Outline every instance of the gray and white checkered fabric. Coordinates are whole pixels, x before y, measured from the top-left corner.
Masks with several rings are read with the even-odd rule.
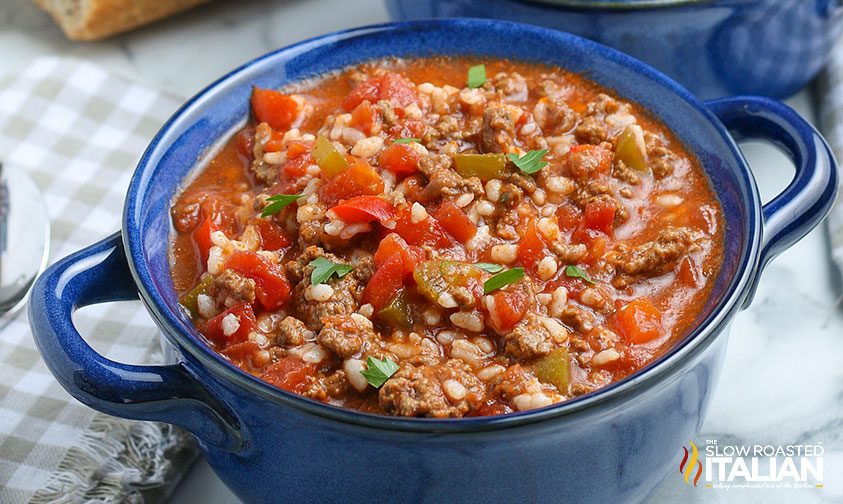
[[[838,162],[843,162],[843,38],[841,38],[833,49],[831,58],[826,68],[819,77],[818,96],[818,107],[820,127],[834,152]],[[843,197],[839,198],[828,219],[832,256],[838,267],[840,281],[843,274]]]
[[[176,99],[118,78],[89,63],[58,58],[37,59],[23,73],[0,80],[0,157],[6,170],[25,170],[42,189],[51,221],[51,262],[95,242],[119,229],[125,191],[134,166],[147,143],[178,103]],[[23,310],[10,319],[0,319],[0,502],[7,504],[29,502],[154,502],[164,499],[196,454],[190,436],[167,425],[126,421],[99,414],[75,401],[54,381],[37,351]],[[113,304],[82,309],[75,318],[78,328],[94,348],[113,359],[130,363],[153,362],[161,357],[156,328],[138,302]]]

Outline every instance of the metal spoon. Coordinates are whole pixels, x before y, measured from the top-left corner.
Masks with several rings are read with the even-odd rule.
[[[26,296],[38,275],[42,272],[46,265],[48,257],[50,230],[49,219],[41,192],[32,179],[21,170],[11,169],[0,164],[0,316],[11,313],[24,304]]]

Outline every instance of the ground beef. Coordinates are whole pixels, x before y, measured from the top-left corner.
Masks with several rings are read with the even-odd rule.
[[[569,303],[563,308],[559,318],[559,320],[569,327],[581,333],[589,332],[593,328],[594,318],[592,314],[584,309]]]
[[[519,395],[540,392],[542,388],[540,383],[533,373],[525,369],[520,364],[514,364],[508,368],[505,372],[497,376],[492,383],[492,393],[505,401],[509,401]]]
[[[510,74],[504,73],[500,73],[495,76],[493,83],[496,93],[507,101],[522,102],[527,100],[529,96],[529,92],[527,83],[524,77],[516,72]]]
[[[342,358],[349,358],[358,354],[377,344],[378,337],[372,326],[360,323],[350,316],[346,315],[335,315],[323,318],[323,327],[317,337],[318,342]]]
[[[377,107],[379,111],[384,125],[388,127],[393,126],[399,123],[399,119],[396,113],[392,104],[387,100],[379,100],[377,103]]]
[[[265,145],[272,135],[272,128],[266,123],[261,123],[256,126],[255,133],[253,151],[254,159],[251,165],[251,169],[255,174],[255,178],[260,182],[267,185],[277,181],[279,166],[266,163],[263,159]]]
[[[442,364],[438,364],[415,366],[411,364],[404,364],[381,388],[379,395],[380,406],[388,413],[402,416],[453,417],[460,417],[480,406],[484,391],[484,386],[465,363],[458,359],[451,359]]]
[[[656,146],[649,150],[648,157],[649,165],[656,179],[661,179],[666,177],[672,175],[674,168],[678,161],[678,157],[670,150],[662,146]]]
[[[521,110],[515,106],[494,103],[487,106],[483,113],[480,145],[482,152],[505,152],[504,147],[511,144],[515,135],[515,124],[521,113]]]
[[[506,345],[505,349],[507,354],[516,358],[531,359],[537,358],[548,354],[554,347],[553,338],[545,326],[541,323],[538,315],[532,311],[528,311],[522,320],[515,326],[511,332],[504,337]]]
[[[307,388],[301,395],[325,402],[331,398],[342,397],[349,391],[350,387],[345,372],[340,369],[328,375],[316,377],[309,383]]]
[[[587,109],[575,131],[576,139],[582,143],[598,144],[602,142],[610,141],[626,126],[635,122],[635,118],[631,113],[631,108],[629,104],[620,102],[604,94],[599,94],[596,99],[588,104]]]
[[[243,276],[232,270],[226,270],[214,279],[215,286],[218,288],[223,299],[228,296],[240,301],[251,303],[255,301],[255,292],[256,284],[254,280]]]
[[[559,135],[569,133],[577,124],[579,120],[578,116],[567,104],[563,99],[548,99],[545,103],[545,115],[543,123],[540,125],[545,133],[550,133]]]
[[[324,216],[328,209],[327,205],[320,200],[313,204],[308,203],[307,206],[313,208],[313,218],[299,223],[299,242],[304,247],[315,245],[328,246],[336,241],[336,237],[328,235],[324,230],[324,225],[327,221]]]
[[[668,227],[662,231],[656,239],[634,247],[630,247],[625,244],[618,245],[609,255],[609,261],[616,269],[616,275],[612,283],[619,288],[624,288],[642,278],[647,278],[661,275],[673,270],[680,259],[684,257],[692,243],[692,235],[690,229]]]
[[[428,183],[422,191],[422,198],[434,198],[442,195],[455,197],[464,193],[483,194],[482,182],[477,177],[464,178],[452,169],[452,158],[446,155],[438,154],[423,156],[419,162],[419,170],[428,177]]]
[[[556,255],[557,259],[560,264],[577,264],[584,258],[587,252],[587,248],[585,244],[573,244],[557,240],[555,241],[549,241],[548,245],[551,251]]]
[[[524,192],[514,184],[510,183],[502,184],[499,201],[495,207],[495,211],[491,218],[495,235],[506,240],[514,240],[520,238],[515,228],[518,221],[518,213],[516,210],[524,199]]]
[[[608,165],[614,157],[612,145],[608,142],[604,142],[593,148],[572,151],[566,156],[564,168],[564,173],[581,183],[586,183],[590,181],[594,178],[596,173],[602,172]]]
[[[617,179],[625,182],[631,185],[636,185],[640,184],[641,180],[639,176],[635,171],[635,170],[627,166],[623,161],[616,157],[613,168],[612,176]]]
[[[291,316],[287,316],[279,322],[277,329],[277,335],[276,340],[277,344],[292,347],[302,345],[305,341],[313,338],[313,331],[309,330],[303,322]]]
[[[308,264],[317,257],[324,257],[332,262],[343,263],[340,259],[316,246],[309,246],[294,260],[289,261],[286,265],[286,271],[295,285],[291,301],[292,309],[305,324],[316,330],[321,330],[323,326],[322,320],[329,316],[340,315],[350,315],[358,310],[362,287],[354,272],[348,274],[339,279],[332,277],[325,282],[335,290],[329,300],[322,302],[305,299],[305,291],[311,284],[310,279],[313,269]]]

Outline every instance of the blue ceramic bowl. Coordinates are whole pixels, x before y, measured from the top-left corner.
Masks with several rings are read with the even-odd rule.
[[[843,27],[843,9],[841,0],[385,0],[392,18],[396,20],[456,17],[484,17],[530,23],[573,33],[605,44],[637,57],[672,77],[700,97],[707,98],[741,94],[758,94],[778,98],[789,96],[807,84],[824,65],[832,47]]]
[[[703,103],[663,75],[632,58],[592,42],[552,30],[492,20],[444,20],[380,25],[331,34],[275,51],[231,72],[186,103],[163,127],[140,160],[127,195],[122,232],[56,263],[37,281],[30,303],[30,319],[39,349],[55,377],[81,402],[109,414],[135,419],[166,421],[193,432],[210,464],[235,493],[248,502],[375,502],[510,502],[562,500],[568,502],[636,502],[648,495],[669,472],[676,474],[682,447],[699,429],[725,352],[727,324],[749,298],[763,265],[814,227],[829,210],[838,184],[835,163],[823,139],[791,109],[770,99],[747,97]],[[436,420],[377,416],[333,407],[279,390],[237,369],[205,345],[179,307],[168,270],[169,207],[182,182],[213,147],[246,122],[251,86],[275,87],[374,58],[468,53],[543,62],[580,72],[654,112],[698,156],[724,209],[727,239],[723,267],[694,330],[663,357],[627,379],[561,405],[499,417]],[[165,336],[172,364],[165,366],[134,366],[111,361],[91,350],[75,329],[70,315],[80,306],[140,297]],[[763,207],[750,172],[734,141],[755,136],[787,150],[797,165],[795,180],[777,197]]]

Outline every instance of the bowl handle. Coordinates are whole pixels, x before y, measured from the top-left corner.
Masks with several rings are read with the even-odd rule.
[[[750,303],[756,290],[760,273],[772,259],[798,241],[819,224],[828,213],[837,195],[839,177],[837,165],[832,152],[823,137],[793,109],[781,102],[767,98],[754,96],[740,96],[709,101],[705,103],[729,130],[734,139],[739,142],[750,139],[758,139],[779,147],[788,155],[795,165],[795,176],[783,191],[762,207],[763,219],[762,240],[758,266],[749,288],[744,307]]]
[[[124,253],[121,235],[117,233],[104,240],[63,259],[47,269],[34,285],[29,302],[29,318],[36,344],[52,374],[69,393],[84,404],[107,414],[131,419],[161,421],[185,428],[207,445],[230,451],[238,450],[243,443],[237,420],[181,365],[151,366],[131,365],[115,362],[95,352],[83,339],[72,323],[72,312],[83,306],[114,301],[138,299],[138,292]]]

